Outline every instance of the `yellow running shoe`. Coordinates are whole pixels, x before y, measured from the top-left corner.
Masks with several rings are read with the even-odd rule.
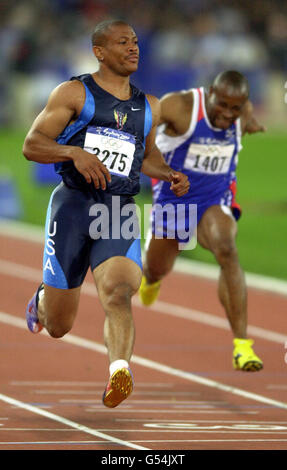
[[[143,305],[148,306],[155,302],[159,294],[161,281],[157,281],[157,282],[151,284],[147,284],[147,281],[145,276],[143,274],[141,285],[139,291],[139,296],[141,301]]]
[[[238,370],[249,371],[260,371],[263,367],[263,363],[259,357],[254,353],[252,346],[255,342],[251,339],[239,339],[237,338],[233,340],[234,347],[233,354],[233,365],[234,369]]]
[[[111,376],[104,392],[102,400],[104,405],[110,408],[113,408],[117,406],[130,395],[133,389],[133,377],[130,369],[123,367],[123,368],[116,370]]]

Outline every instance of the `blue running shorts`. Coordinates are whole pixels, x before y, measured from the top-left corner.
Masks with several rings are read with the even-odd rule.
[[[45,244],[43,260],[43,282],[53,287],[64,289],[70,289],[80,286],[83,282],[89,267],[93,270],[104,261],[115,256],[124,256],[134,261],[142,269],[140,238],[140,231],[134,201],[131,196],[121,196],[113,195],[102,190],[96,191],[94,195],[87,191],[71,188],[61,182],[52,193],[47,211],[45,231]]]
[[[188,195],[176,198],[172,195],[168,197],[164,194],[160,193],[154,202],[151,215],[151,232],[158,238],[165,238],[176,239],[179,243],[188,244],[192,237],[196,235],[197,226],[206,210],[213,205],[219,205],[226,208],[230,208],[230,214],[237,220],[239,219],[241,212],[240,208],[234,213],[232,202],[229,189],[222,194],[212,198],[205,198],[205,200],[192,198]]]

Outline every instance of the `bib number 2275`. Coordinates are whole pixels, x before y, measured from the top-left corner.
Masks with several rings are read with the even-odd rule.
[[[97,156],[105,166],[109,169],[110,173],[125,177],[129,176],[134,157],[135,149],[135,137],[132,135],[125,132],[113,129],[101,127],[90,127],[87,129],[84,146],[84,150]]]

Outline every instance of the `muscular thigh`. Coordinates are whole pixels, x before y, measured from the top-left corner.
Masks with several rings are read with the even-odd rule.
[[[124,257],[136,263],[141,270],[142,268],[141,250],[140,239],[140,231],[136,208],[133,198],[126,196],[121,196],[106,194],[103,199],[102,205],[97,207],[102,211],[101,217],[97,217],[98,211],[96,204],[93,213],[97,216],[92,221],[90,227],[90,234],[93,239],[90,252],[90,264],[92,271],[110,259],[116,257]]]
[[[198,225],[197,235],[198,241],[202,247],[214,252],[219,243],[233,244],[235,240],[237,232],[237,224],[233,217],[229,208],[224,209],[219,205],[212,205],[204,213]]]

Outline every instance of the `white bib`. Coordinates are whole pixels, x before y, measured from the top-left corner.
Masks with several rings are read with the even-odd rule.
[[[97,156],[108,169],[110,173],[125,177],[129,176],[134,157],[135,149],[135,137],[128,133],[119,130],[96,126],[98,127],[89,126],[86,133],[84,145],[84,150]]]
[[[184,168],[192,171],[201,173],[210,174],[223,174],[228,172],[230,167],[232,157],[234,152],[235,146],[231,145],[222,146],[217,144],[212,145],[200,144],[191,143],[188,149],[184,164]]]

